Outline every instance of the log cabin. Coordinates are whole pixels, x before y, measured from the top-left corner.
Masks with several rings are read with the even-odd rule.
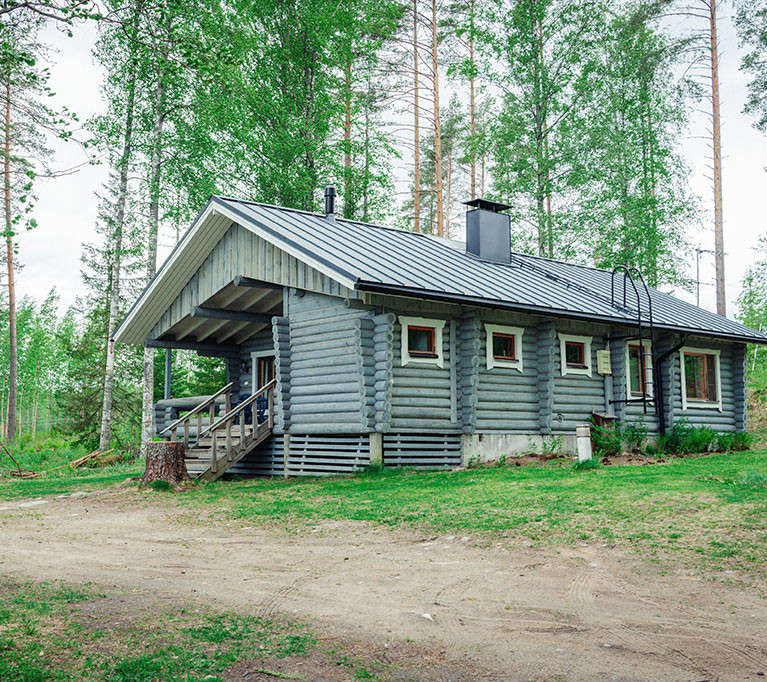
[[[576,427],[595,416],[627,422],[642,420],[652,435],[663,432],[681,419],[721,431],[743,431],[747,427],[746,343],[767,343],[767,335],[649,287],[636,269],[621,267],[611,271],[511,252],[508,207],[481,199],[468,202],[465,243],[336,217],[334,188],[327,188],[324,215],[218,196],[212,197],[127,314],[113,337],[119,342],[168,349],[188,349],[226,361],[226,384],[213,396],[174,399],[167,392],[170,364],[166,362],[166,396],[155,407],[155,435],[184,441],[190,475],[212,480],[227,472],[260,475],[312,475],[346,473],[366,466],[453,467],[523,453],[556,437],[573,450]]]

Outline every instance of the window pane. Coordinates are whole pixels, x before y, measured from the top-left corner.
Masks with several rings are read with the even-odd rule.
[[[717,395],[718,393],[716,383],[716,357],[710,354],[705,356],[706,360],[706,378],[707,382],[706,389],[706,400],[714,402],[717,401]]]
[[[704,399],[701,377],[703,368],[701,362],[702,358],[700,356],[684,354],[685,370],[685,374],[686,394],[688,399]]]
[[[408,327],[408,348],[409,352],[418,353],[434,353],[434,329]]]
[[[629,371],[630,391],[633,393],[642,393],[640,370],[640,355],[638,347],[630,346],[629,349]]]
[[[584,366],[584,346],[582,343],[566,342],[565,346],[566,360],[566,364],[580,366]]]
[[[493,354],[495,358],[510,359],[515,359],[515,340],[513,335],[493,334]]]

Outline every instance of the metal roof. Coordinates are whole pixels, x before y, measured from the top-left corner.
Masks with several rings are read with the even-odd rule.
[[[626,297],[627,306],[623,307],[623,276],[615,276],[617,306],[611,303],[611,271],[515,253],[510,264],[483,261],[448,242],[428,235],[337,218],[334,223],[321,215],[232,199],[218,199],[242,217],[242,225],[254,224],[325,264],[346,279],[356,280],[355,289],[413,296],[587,319],[636,324],[636,297],[629,284]],[[735,339],[767,343],[767,335],[654,289],[650,289],[655,327]],[[648,301],[642,290],[643,325],[647,323]]]
[[[423,234],[343,219],[328,220],[322,215],[234,199],[213,197],[116,331],[115,339],[129,341],[137,337],[149,321],[179,286],[182,269],[186,274],[200,256],[200,244],[212,240],[202,238],[212,214],[227,217],[352,289],[573,318],[636,325],[636,296],[630,286],[627,295],[627,306],[623,306],[623,277],[616,277],[616,305],[610,301],[610,271],[515,253],[508,264],[480,260],[457,243]],[[654,325],[658,328],[767,344],[767,335],[656,290],[651,290]],[[643,324],[647,323],[647,298],[642,294]],[[179,263],[188,259],[185,268]]]

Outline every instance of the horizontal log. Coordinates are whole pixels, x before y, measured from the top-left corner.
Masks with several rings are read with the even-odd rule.
[[[324,396],[328,394],[328,385],[320,384],[308,383],[310,384],[298,384],[291,387],[291,397],[302,396]],[[332,387],[333,392],[337,394],[345,394],[359,392],[359,381],[352,381],[342,382],[334,381]]]
[[[190,313],[190,317],[195,318],[199,318],[223,320],[242,322],[270,324],[273,316],[265,313],[255,313],[243,311],[234,311],[222,309],[199,307],[193,307]]]
[[[333,400],[333,396],[328,396],[332,400],[318,405],[316,402],[299,403],[295,399],[291,399],[291,414],[294,419],[298,419],[303,415],[309,415],[336,414],[345,413],[350,415],[350,419],[358,418],[362,406],[360,401]]]
[[[279,290],[285,288],[281,285],[240,275],[234,277],[232,284],[237,287],[246,287]]]
[[[217,355],[228,355],[239,356],[239,346],[220,344],[211,344],[188,341],[169,340],[149,339],[145,339],[144,346],[148,348],[173,349],[190,350],[214,353]]]

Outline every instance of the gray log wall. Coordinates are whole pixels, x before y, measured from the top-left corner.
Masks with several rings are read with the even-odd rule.
[[[289,424],[287,428],[290,434],[322,433],[337,434],[366,432],[373,429],[375,420],[375,400],[373,374],[375,325],[372,311],[351,309],[345,306],[343,299],[310,292],[291,291],[288,296],[288,310],[290,361],[288,402]]]
[[[300,434],[411,433],[444,433],[571,434],[595,412],[612,412],[625,421],[644,420],[651,434],[659,431],[653,405],[645,416],[640,404],[609,403],[627,398],[627,340],[634,330],[522,314],[464,308],[451,305],[386,297],[385,305],[374,305],[319,293],[289,291],[287,317],[274,318],[271,334],[260,335],[242,349],[238,365],[241,392],[250,392],[250,351],[274,348],[276,356],[276,433]],[[693,339],[687,344],[720,349],[723,411],[695,408],[682,411],[679,352],[662,364],[662,380],[667,426],[684,417],[697,426],[705,424],[721,430],[743,430],[746,422],[745,375],[745,345]],[[402,366],[400,314],[444,320],[444,367],[412,360]],[[486,323],[523,327],[523,371],[502,367],[486,368]],[[559,333],[592,337],[592,376],[562,374]],[[603,348],[611,351],[612,375],[598,375],[596,353]],[[669,349],[680,340],[677,335],[656,334],[657,351]]]

